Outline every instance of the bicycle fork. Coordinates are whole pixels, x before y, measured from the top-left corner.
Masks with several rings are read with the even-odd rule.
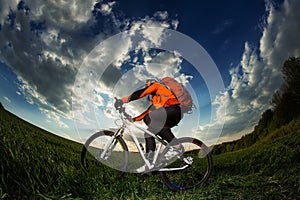
[[[117,138],[122,134],[124,130],[122,129],[123,130],[119,130],[112,136],[110,138],[105,145],[105,146],[102,153],[101,152],[100,159],[105,160],[107,160],[111,154],[113,150],[118,142]]]

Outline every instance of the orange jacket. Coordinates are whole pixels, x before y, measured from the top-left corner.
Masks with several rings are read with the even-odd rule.
[[[123,97],[122,100],[125,103],[142,98],[148,95],[152,95],[152,105],[157,109],[162,107],[166,107],[174,105],[179,105],[180,103],[179,102],[172,92],[163,85],[159,83],[156,82],[140,90],[136,91],[130,95]],[[139,121],[143,119],[145,115],[146,115],[151,112],[150,108],[134,119],[137,121]]]

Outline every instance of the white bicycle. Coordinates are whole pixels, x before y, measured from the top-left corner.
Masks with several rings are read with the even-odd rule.
[[[87,168],[90,162],[98,161],[110,167],[123,172],[135,172],[141,166],[146,165],[148,170],[145,172],[158,171],[163,182],[168,188],[174,191],[186,190],[201,186],[206,183],[210,176],[212,171],[212,157],[210,152],[206,145],[196,138],[186,137],[178,138],[178,142],[182,144],[185,150],[183,154],[175,157],[171,160],[166,161],[165,155],[172,147],[172,142],[168,143],[159,136],[152,133],[143,127],[131,122],[131,118],[126,112],[124,106],[115,108],[120,112],[119,128],[115,130],[102,130],[92,135],[84,144],[81,154],[81,162],[84,167]],[[135,132],[128,128],[129,126],[137,129],[154,137],[158,145],[153,157],[151,160],[147,158],[142,145]],[[126,138],[131,138],[131,142],[130,147],[135,146],[138,153],[130,152],[127,143],[130,141]]]

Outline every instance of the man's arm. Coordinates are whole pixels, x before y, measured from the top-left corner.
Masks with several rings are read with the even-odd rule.
[[[145,97],[145,96],[157,91],[158,85],[159,84],[155,83],[149,86],[142,89],[138,90],[134,92],[130,95],[123,97],[122,100],[124,103],[128,103],[128,102],[132,101]]]

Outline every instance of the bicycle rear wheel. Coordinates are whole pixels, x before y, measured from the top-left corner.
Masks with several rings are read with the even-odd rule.
[[[81,156],[81,162],[84,167],[88,168],[90,163],[97,161],[110,167],[120,171],[126,171],[128,163],[128,148],[124,140],[120,137],[112,138],[115,133],[107,130],[105,130],[96,133],[91,136],[85,143],[82,149]],[[105,147],[107,148],[105,152]]]
[[[204,143],[197,139],[185,137],[186,138],[179,138],[178,140],[184,147],[185,151],[181,157],[173,162],[165,168],[179,168],[187,165],[185,169],[170,171],[160,171],[160,176],[162,180],[167,187],[173,191],[178,191],[190,189],[200,186],[206,183],[210,176],[212,171],[212,167],[213,163],[211,153],[207,147]],[[188,166],[184,159],[187,159],[192,162]],[[162,155],[164,155],[168,150],[168,146],[164,151]]]

